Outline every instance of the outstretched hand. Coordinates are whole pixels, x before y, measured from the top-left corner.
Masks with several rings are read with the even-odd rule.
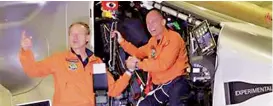
[[[137,62],[141,61],[135,57],[131,57],[131,55],[126,61],[126,65],[128,69],[135,70]]]
[[[26,35],[26,31],[23,31],[21,34],[21,46],[23,49],[24,50],[28,50],[32,48],[32,36],[28,36]]]
[[[116,31],[111,32],[111,37],[113,38],[117,36],[118,38],[117,37],[118,43],[119,43],[123,41],[124,39],[121,35],[119,31],[115,30]]]

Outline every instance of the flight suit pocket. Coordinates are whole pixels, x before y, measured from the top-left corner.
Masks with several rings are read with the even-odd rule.
[[[61,102],[65,103],[69,103],[82,102],[87,101],[87,98],[84,97],[86,96],[81,94],[83,93],[79,90],[81,89],[78,89],[76,85],[69,82],[67,82],[66,81],[65,86],[62,92]]]

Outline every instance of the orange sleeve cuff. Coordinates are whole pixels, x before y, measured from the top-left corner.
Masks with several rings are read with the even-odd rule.
[[[24,50],[22,47],[20,50],[20,56],[23,57],[21,56],[26,57],[27,57],[32,54],[31,50]]]
[[[124,80],[126,83],[130,80],[131,76],[127,74],[125,74],[121,77],[124,77]]]
[[[146,71],[147,73],[147,71],[143,62],[138,62],[137,65],[138,68],[144,70],[142,71]]]
[[[24,64],[25,63],[26,64],[32,62],[30,61],[35,61],[33,55],[32,51],[30,50],[25,50],[22,48],[21,47],[19,54],[19,56],[20,62]]]
[[[127,43],[125,39],[124,39],[120,42],[120,46],[122,46],[124,48],[125,47]]]

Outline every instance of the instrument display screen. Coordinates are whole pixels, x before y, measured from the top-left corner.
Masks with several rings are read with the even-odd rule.
[[[209,31],[209,27],[207,22],[206,20],[204,21],[199,25],[193,29],[193,35],[195,38],[201,51],[203,54],[208,52],[214,48],[216,47],[216,43],[215,42],[212,34],[210,30]]]

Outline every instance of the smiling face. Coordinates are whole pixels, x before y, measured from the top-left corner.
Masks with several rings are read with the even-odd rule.
[[[162,35],[163,32],[165,27],[166,21],[163,17],[158,11],[154,10],[150,11],[147,15],[146,20],[147,28],[151,35],[154,36],[158,36]]]
[[[69,43],[71,48],[73,49],[77,49],[84,48],[86,47],[86,43],[87,43],[90,37],[89,33],[89,29],[87,24],[83,24],[75,23],[77,24],[72,24],[69,30]]]

